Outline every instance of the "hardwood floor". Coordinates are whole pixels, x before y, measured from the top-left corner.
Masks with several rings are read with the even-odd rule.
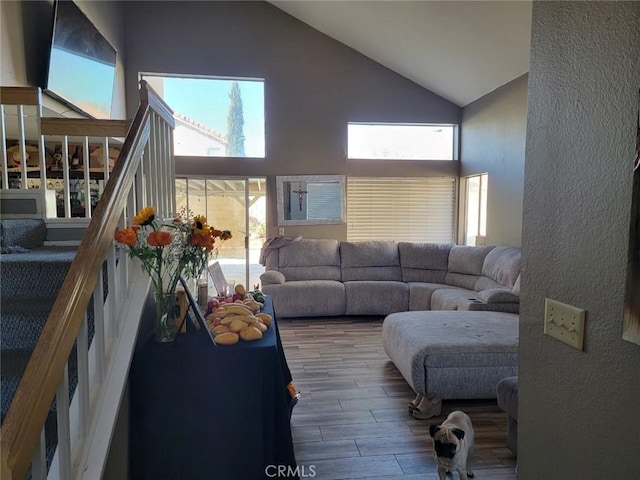
[[[450,411],[460,409],[470,416],[474,425],[476,447],[473,467],[476,479],[515,480],[515,458],[506,445],[506,415],[497,406],[496,401],[443,401],[442,415],[428,420],[416,420],[408,413],[407,404],[415,395],[383,350],[381,338],[382,318],[358,318],[332,319],[279,319],[278,323],[284,348],[295,386],[303,395],[294,409],[291,424],[296,457],[302,478],[313,478],[319,480],[382,479],[426,480],[438,478],[432,456],[432,446],[427,427],[443,420]]]

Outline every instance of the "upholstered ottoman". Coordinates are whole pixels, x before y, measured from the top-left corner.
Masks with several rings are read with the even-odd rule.
[[[507,426],[507,444],[510,450],[517,455],[517,440],[518,406],[518,376],[504,378],[498,383],[496,389],[497,399],[499,407],[506,412],[508,421]]]
[[[382,335],[384,350],[418,396],[408,405],[415,418],[428,418],[440,414],[441,399],[475,399],[496,398],[496,386],[503,378],[517,375],[518,339],[518,326],[519,318],[517,314],[485,311],[440,311],[434,310],[401,312],[388,315],[383,322]]]

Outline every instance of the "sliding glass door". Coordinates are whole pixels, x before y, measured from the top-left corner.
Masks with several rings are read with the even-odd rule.
[[[266,235],[266,178],[250,178],[196,177],[176,178],[177,209],[187,208],[194,214],[204,214],[209,225],[221,230],[231,230],[233,238],[223,243],[219,249],[217,258],[210,262],[218,262],[227,281],[244,285],[249,291],[260,282],[259,275],[264,272],[264,267],[259,262],[260,250]],[[215,289],[210,278],[210,294],[216,294]]]

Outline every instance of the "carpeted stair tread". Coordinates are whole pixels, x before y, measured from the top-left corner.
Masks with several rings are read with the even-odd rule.
[[[44,221],[31,219],[1,219],[0,224],[0,239],[2,246],[0,257],[0,387],[1,416],[3,421],[27,364],[76,253],[77,247],[44,246],[46,235],[46,225]],[[57,444],[56,403],[55,398],[45,424],[47,465],[50,465]],[[69,389],[71,399],[77,384],[77,350],[75,344],[69,359]],[[89,343],[92,339],[94,331],[92,300],[88,310]],[[103,265],[103,278],[106,278],[106,269]]]
[[[0,317],[0,345],[3,350],[7,349],[34,348],[41,331],[50,313],[54,300],[52,299],[31,302],[26,302],[22,300],[16,300],[2,301]]]
[[[76,253],[76,249],[59,247],[36,249],[25,253],[7,254],[0,255],[0,266],[2,274],[2,281],[0,287],[0,296],[3,302],[13,299],[22,299],[31,301],[54,298],[59,291]]]
[[[15,350],[3,350],[0,352],[2,365],[0,366],[1,376],[1,410],[3,418],[6,414],[17,389],[20,381],[32,352],[31,350],[23,349]],[[70,401],[73,397],[78,380],[77,373],[77,352],[75,344],[69,359],[68,371],[69,389]],[[56,410],[56,398],[51,405],[51,412]]]

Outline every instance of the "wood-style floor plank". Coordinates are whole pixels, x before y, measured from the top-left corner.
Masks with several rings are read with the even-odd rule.
[[[494,400],[464,400],[443,402],[442,415],[428,420],[416,420],[408,412],[407,405],[415,394],[383,351],[381,334],[382,317],[342,317],[341,318],[279,319],[278,323],[285,352],[295,385],[302,395],[292,414],[292,433],[298,465],[308,478],[311,471],[316,480],[438,480],[428,428],[430,424],[441,422],[452,410],[463,410],[471,417],[476,435],[476,448],[473,467],[478,479],[515,480],[516,457],[506,447],[506,414],[500,410]]]

